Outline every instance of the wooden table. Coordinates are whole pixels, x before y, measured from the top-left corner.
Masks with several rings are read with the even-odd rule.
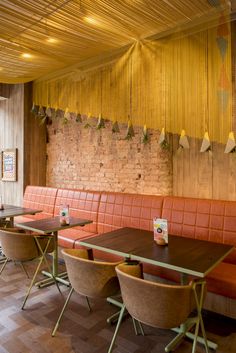
[[[193,275],[203,278],[232,251],[234,247],[230,245],[220,243],[216,243],[195,239],[170,235],[168,245],[164,246],[157,245],[154,241],[153,232],[131,228],[122,228],[117,230],[94,237],[83,240],[79,242],[82,245],[114,254],[119,255],[123,257],[141,261],[180,272],[185,280],[185,275]]]
[[[70,216],[70,225],[60,225],[60,216],[50,218],[43,219],[22,223],[16,224],[16,226],[21,228],[42,234],[53,234],[55,248],[53,254],[53,274],[57,281],[67,285],[69,285],[69,282],[65,280],[67,276],[66,272],[58,274],[58,231],[78,226],[83,226],[92,222],[91,220],[75,218]],[[47,286],[54,283],[52,276],[49,272],[43,270],[43,274],[48,277],[48,278],[35,284],[38,286],[41,287]]]
[[[9,218],[9,222],[8,226],[11,227],[15,226],[14,225],[14,217],[29,214],[33,215],[37,213],[42,212],[42,210],[40,210],[28,208],[21,207],[12,205],[4,204],[4,208],[1,210],[0,211],[0,220],[4,220],[7,218]],[[0,263],[4,262],[5,261],[5,257],[2,253],[0,256]]]
[[[118,255],[123,257],[148,263],[180,272],[183,284],[186,283],[189,275],[197,276],[203,278],[235,248],[230,245],[177,236],[169,235],[169,241],[168,245],[164,246],[157,245],[154,241],[154,236],[153,232],[131,228],[122,228],[117,230],[94,237],[80,241],[79,244],[88,247]],[[167,351],[172,350],[182,337],[182,333],[185,327],[181,327],[180,330],[175,330],[180,334],[166,347]],[[209,347],[213,349],[217,349],[217,344],[208,340]],[[185,335],[194,340],[193,334],[189,332]],[[201,337],[197,341],[204,343]]]
[[[4,204],[4,209],[0,210],[0,219],[10,218],[10,227],[13,227],[14,225],[14,217],[19,216],[25,215],[29,214],[34,215],[34,214],[42,212],[42,210],[33,209],[29,208],[26,208],[18,206]]]

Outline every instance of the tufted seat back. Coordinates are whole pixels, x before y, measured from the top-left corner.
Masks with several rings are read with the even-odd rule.
[[[23,202],[23,207],[35,209],[43,211],[39,213],[34,215],[26,215],[24,216],[25,218],[36,219],[48,218],[53,216],[55,203],[57,192],[57,188],[48,187],[40,186],[27,186],[25,190]]]
[[[211,200],[180,197],[170,196],[166,196],[163,203],[162,218],[166,218],[168,221],[169,233],[174,235],[190,237],[198,239],[207,240],[214,242],[229,244],[236,246],[236,202],[230,201]],[[234,263],[236,262],[236,249],[224,260],[225,262]]]
[[[70,216],[84,219],[88,219],[93,221],[93,223],[83,226],[83,230],[88,232],[97,233],[97,217],[98,209],[100,198],[100,193],[95,191],[85,191],[76,189],[72,190],[66,189],[58,189],[55,206],[54,212],[54,216],[58,216],[60,209],[60,205],[69,205],[70,212]],[[80,227],[75,227],[74,230],[82,228]]]
[[[124,227],[130,227],[147,230],[153,230],[153,217],[161,217],[161,213],[164,196],[141,195],[135,194],[114,193],[110,192],[102,192],[101,197],[98,213],[98,233],[103,233],[108,232],[112,230]]]

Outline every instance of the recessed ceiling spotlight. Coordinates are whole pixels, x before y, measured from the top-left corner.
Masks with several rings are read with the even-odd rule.
[[[97,20],[89,16],[85,16],[87,17],[84,17],[84,21],[86,21],[86,22],[94,25],[98,25],[99,23]]]
[[[32,58],[32,55],[28,53],[24,53],[21,55],[22,57],[27,59]]]
[[[49,37],[45,40],[49,43],[52,43],[53,44],[58,42],[58,39],[51,37]]]

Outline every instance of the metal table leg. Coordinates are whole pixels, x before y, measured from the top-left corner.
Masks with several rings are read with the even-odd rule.
[[[53,262],[52,271],[53,275],[57,281],[65,285],[70,286],[70,283],[67,279],[66,281],[67,276],[67,272],[59,273],[58,272],[58,233],[56,230],[53,234],[54,244],[53,258]],[[37,286],[40,288],[41,288],[55,284],[51,273],[47,271],[42,271],[42,274],[48,278],[46,278],[34,284]]]
[[[186,336],[192,340],[194,340],[195,337],[193,333],[189,332],[186,332],[186,331],[191,329],[191,324],[187,329],[185,324],[180,325],[180,327],[171,329],[179,334],[165,347],[165,351],[168,352],[172,351],[181,340]],[[181,273],[181,284],[183,285],[188,284],[189,280],[189,278],[187,274],[183,273]],[[218,346],[215,342],[208,340],[207,339],[208,347],[214,350],[215,350],[219,347]],[[197,338],[197,342],[204,345],[204,340],[202,337],[198,336]]]

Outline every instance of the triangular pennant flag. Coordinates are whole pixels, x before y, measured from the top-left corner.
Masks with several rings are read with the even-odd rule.
[[[180,148],[181,147],[185,149],[189,149],[189,142],[184,129],[183,131],[182,129],[179,141]]]
[[[77,123],[82,123],[82,117],[80,113],[76,113],[76,119],[75,119]]]
[[[126,132],[125,140],[129,140],[133,138],[135,135],[132,123],[130,119],[128,121],[127,131]]]
[[[148,131],[147,133],[147,128],[146,123],[143,128],[142,134],[143,133],[142,139],[142,143],[145,144],[147,144],[149,140]]]
[[[91,121],[92,115],[90,111],[87,115],[87,121],[85,121],[84,127],[85,129],[92,128],[92,124]]]
[[[211,6],[216,7],[220,6],[220,0],[208,0],[208,2]]]
[[[221,69],[220,76],[218,83],[218,87],[221,89],[225,90],[229,90],[230,88],[230,83],[228,78],[227,75],[225,68],[225,67],[223,64]]]
[[[71,113],[69,112],[69,108],[66,108],[64,115],[64,118],[68,120],[71,118]]]
[[[42,118],[45,117],[45,110],[43,106],[40,106],[38,112],[38,116]]]
[[[210,151],[211,147],[209,136],[208,132],[205,132],[202,143],[201,147],[200,152],[205,152]]]
[[[119,133],[120,131],[119,126],[117,120],[115,120],[112,125],[112,133]]]
[[[166,129],[162,128],[159,138],[158,143],[161,145],[165,140],[165,130]]]
[[[166,137],[165,130],[166,129],[162,128],[158,141],[158,142],[162,149],[169,149],[170,146],[168,142]]]
[[[236,151],[236,144],[234,134],[235,133],[231,131],[229,134],[225,149],[224,153],[231,153]]]
[[[45,114],[46,112],[47,117],[51,118],[52,116],[52,109],[48,106],[47,106],[46,110]]]
[[[69,108],[66,108],[65,113],[64,111],[63,122],[62,120],[63,125],[64,125],[68,124],[69,120],[71,117],[71,115],[69,111]]]
[[[227,51],[228,45],[228,40],[223,37],[219,37],[216,39],[217,43],[222,59],[223,61],[224,59]]]
[[[101,114],[99,114],[99,116],[96,128],[98,130],[102,129],[100,128],[105,128],[105,123],[104,119],[103,119]]]
[[[38,114],[38,111],[39,107],[37,104],[36,106],[34,102],[33,105],[31,109],[31,112],[36,115]]]
[[[224,112],[226,111],[228,106],[229,92],[224,90],[218,90],[218,99],[221,106],[222,111]]]

